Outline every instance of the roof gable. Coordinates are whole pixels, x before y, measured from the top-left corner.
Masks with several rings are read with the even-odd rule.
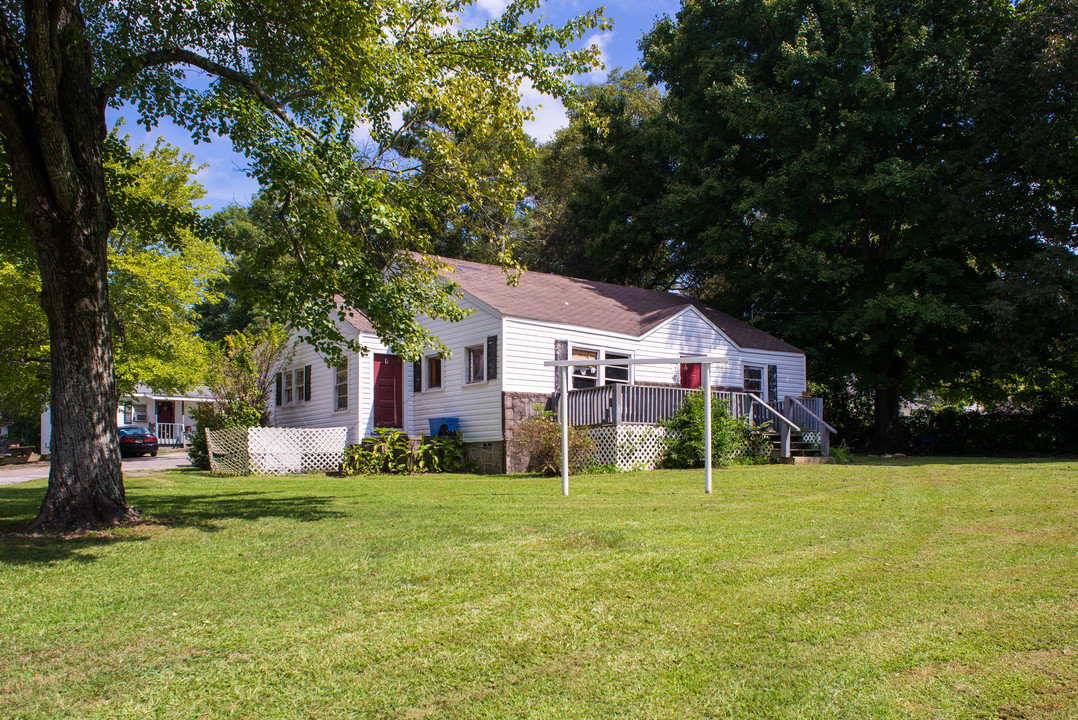
[[[470,295],[504,316],[610,331],[637,337],[644,335],[691,307],[740,347],[783,352],[802,353],[799,349],[767,333],[687,296],[523,270],[516,286],[509,285],[503,269],[497,266],[445,258],[438,258],[453,269],[446,275]]]

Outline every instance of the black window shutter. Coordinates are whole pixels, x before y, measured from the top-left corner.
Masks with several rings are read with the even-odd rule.
[[[778,393],[777,365],[767,365],[767,391],[768,403],[777,408],[776,404],[779,400]]]
[[[555,360],[568,360],[568,339],[564,340],[555,340]],[[561,392],[561,368],[554,368],[555,374],[555,392]]]
[[[311,364],[304,367],[304,401],[310,401],[311,397],[311,390],[312,368]]]
[[[487,380],[492,380],[498,377],[498,335],[492,335],[487,337],[486,346],[486,360]]]
[[[280,406],[282,403],[282,376],[281,372],[276,374],[275,383],[276,390],[275,397],[275,405]]]
[[[422,389],[422,365],[420,361],[415,361],[412,363],[413,377],[413,393],[419,393]]]

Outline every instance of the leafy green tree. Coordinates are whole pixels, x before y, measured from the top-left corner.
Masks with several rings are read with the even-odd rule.
[[[22,266],[0,259],[0,418],[7,420],[32,418],[39,415],[47,401],[49,389],[48,359],[49,355],[48,328],[37,301],[40,290],[40,280],[32,267]]]
[[[577,221],[590,237],[589,256],[604,259],[605,279],[653,287],[676,287],[758,323],[807,350],[815,377],[851,378],[858,388],[874,393],[874,446],[892,450],[904,446],[898,411],[902,395],[959,381],[973,368],[989,366],[984,350],[996,344],[1005,306],[1031,302],[1037,287],[1030,272],[1051,257],[1063,281],[1074,277],[1073,228],[1073,163],[1020,161],[1039,151],[1075,157],[1074,110],[1050,98],[1073,98],[1073,78],[1045,60],[1040,85],[1019,82],[1039,57],[1022,22],[1065,30],[1058,42],[1050,36],[1033,44],[1046,49],[1073,42],[1073,27],[1055,15],[1032,22],[1029,15],[1064,3],[952,2],[903,3],[896,0],[842,0],[825,4],[808,0],[686,0],[676,18],[663,18],[641,44],[650,81],[667,87],[661,115],[630,133],[595,134],[589,151],[606,167],[589,202],[578,203]],[[987,99],[1006,104],[1008,94],[1028,98],[1015,112],[1053,128],[1039,145],[1020,131],[1020,118],[993,115]],[[1030,326],[1011,324],[1031,346],[1038,341]],[[1068,63],[1070,55],[1061,51],[1052,57]]]
[[[640,67],[627,70],[613,69],[604,83],[579,87],[569,113],[569,125],[558,132],[551,141],[540,147],[532,172],[525,178],[528,185],[527,224],[514,240],[513,255],[533,270],[600,279],[606,272],[621,277],[632,274],[611,269],[609,257],[589,258],[586,232],[574,221],[572,206],[590,204],[605,209],[614,199],[607,195],[598,180],[607,166],[607,158],[594,151],[594,144],[586,142],[603,128],[610,140],[609,145],[628,155],[637,154],[643,159],[651,157],[650,149],[626,140],[638,133],[644,121],[653,121],[659,113],[661,98],[659,89],[649,84],[646,75]],[[631,248],[619,248],[617,258],[632,254]],[[633,259],[646,266],[646,256]]]
[[[447,129],[429,160],[444,179],[431,187],[420,182],[427,168],[395,153],[395,112],[418,108],[444,116],[446,128],[519,124],[518,85],[524,77],[543,93],[563,94],[567,75],[592,67],[595,51],[556,52],[602,21],[601,14],[587,14],[559,29],[524,20],[539,0],[513,1],[500,18],[477,28],[458,28],[455,16],[471,3],[442,0],[421,3],[357,0],[251,3],[186,3],[6,0],[0,14],[0,133],[18,214],[28,232],[42,281],[41,302],[50,326],[54,457],[48,490],[33,529],[103,526],[136,518],[124,495],[113,408],[116,402],[106,244],[117,217],[107,188],[105,107],[132,104],[146,127],[167,116],[201,140],[224,135],[250,160],[249,170],[287,231],[264,259],[291,257],[285,294],[273,299],[273,318],[310,327],[314,344],[325,348],[343,340],[327,317],[337,294],[364,312],[401,354],[415,353],[431,341],[415,324],[416,310],[445,319],[459,316],[452,289],[437,282],[435,266],[376,247],[375,239],[392,238],[402,247],[423,247],[421,218],[447,206],[446,193],[468,195],[472,181]],[[362,233],[344,232],[337,218],[342,204],[358,220]]]
[[[139,149],[129,154],[118,142],[113,147],[119,156],[108,161],[109,182],[117,212],[117,226],[108,239],[109,281],[115,331],[112,337],[118,395],[128,394],[140,383],[160,392],[178,392],[203,381],[206,351],[203,343],[194,334],[197,318],[190,306],[212,296],[211,287],[219,278],[224,259],[212,240],[192,203],[203,196],[203,188],[191,179],[197,170],[192,157],[162,143],[150,150]],[[31,260],[0,263],[4,313],[0,320],[0,333],[6,361],[0,372],[1,411],[13,417],[38,417],[48,400],[50,376],[49,327],[39,302],[40,280]],[[18,261],[19,253],[11,250],[3,254]],[[15,238],[26,237],[16,226]]]
[[[221,278],[225,260],[209,232],[211,228],[197,215],[195,203],[204,196],[204,188],[192,179],[197,171],[192,156],[160,142],[152,150],[136,149],[126,161],[123,176],[116,184],[117,226],[110,236],[108,246],[110,299],[113,311],[113,337],[117,391],[121,397],[141,384],[165,393],[182,391],[202,383],[206,367],[206,345],[196,334],[199,318],[192,308],[217,296],[213,288]]]
[[[205,431],[233,427],[267,426],[270,418],[268,402],[277,369],[288,363],[294,348],[289,334],[282,326],[270,325],[244,332],[235,332],[225,337],[211,349],[207,375],[207,386],[213,401],[198,406],[195,411],[196,425],[189,456],[196,467],[208,470],[210,465]]]

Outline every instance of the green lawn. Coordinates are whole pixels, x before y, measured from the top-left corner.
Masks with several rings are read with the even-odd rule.
[[[219,479],[183,471],[130,479],[128,494],[152,524],[64,542],[0,538],[0,718],[1078,718],[1078,463],[932,459],[808,467],[775,466],[716,471],[713,495],[703,495],[701,471],[574,477],[571,498],[560,496],[560,479],[453,476],[342,479],[321,477]],[[16,528],[33,517],[44,483],[0,487],[0,530]]]

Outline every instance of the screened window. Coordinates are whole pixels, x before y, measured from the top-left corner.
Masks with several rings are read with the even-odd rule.
[[[345,361],[335,367],[335,380],[334,409],[337,411],[348,409],[348,363],[346,359]]]
[[[133,406],[133,422],[148,422],[148,406],[144,404],[137,404]]]
[[[759,367],[744,366],[744,391],[757,395],[758,397],[762,395],[763,385],[763,369]]]
[[[467,370],[466,383],[477,383],[485,380],[485,355],[484,346],[480,345],[466,348]]]
[[[427,374],[427,389],[432,389],[441,388],[442,384],[442,359],[436,356],[426,358]]]

